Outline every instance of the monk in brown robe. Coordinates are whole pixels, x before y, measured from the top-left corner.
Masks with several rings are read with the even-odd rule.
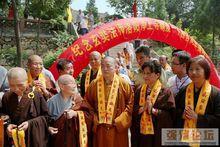
[[[48,99],[53,96],[53,95],[57,93],[55,83],[53,83],[51,79],[45,74],[43,72],[43,62],[40,56],[36,55],[31,55],[28,59],[28,64],[27,62],[28,68],[28,73],[27,71],[28,77],[28,82],[31,86],[35,86],[38,91],[42,93],[43,96],[47,99]]]
[[[105,57],[101,62],[102,76],[92,82],[88,88],[86,93],[85,98],[92,108],[91,110],[93,114],[94,118],[93,123],[93,147],[129,147],[128,136],[128,129],[131,124],[131,119],[133,107],[133,93],[130,85],[116,74],[116,64],[115,60],[111,57]]]
[[[60,92],[52,97],[48,102],[48,106],[50,114],[51,117],[54,121],[49,128],[49,130],[52,135],[50,142],[50,146],[57,147],[84,147],[84,145],[89,146],[91,146],[91,138],[89,132],[91,131],[92,119],[91,115],[89,115],[88,110],[89,110],[85,102],[80,95],[77,89],[77,86],[75,80],[71,75],[65,74],[61,76],[60,76],[58,80],[59,88],[60,86]]]
[[[48,113],[47,104],[45,100],[42,95],[38,92],[33,90],[33,88],[29,88],[27,80],[27,74],[25,70],[21,68],[17,67],[9,70],[8,75],[8,79],[9,83],[10,91],[5,93],[3,97],[2,104],[2,110],[4,114],[9,116],[10,121],[7,125],[7,135],[5,134],[5,147],[11,146],[11,137],[12,129],[16,128],[20,130],[25,130],[25,142],[27,147],[47,147],[47,121]]]
[[[158,147],[162,146],[161,143],[161,138],[162,128],[172,128],[173,126],[172,120],[173,122],[175,104],[173,95],[170,89],[164,87],[159,80],[162,67],[157,61],[148,61],[150,62],[145,62],[142,66],[143,73],[143,77],[146,82],[138,88],[135,93],[134,109],[133,114],[131,132],[131,147],[142,147],[146,146],[153,147]]]
[[[81,78],[81,82],[80,87],[81,96],[84,97],[85,93],[86,90],[91,82],[95,79],[96,79],[97,75],[100,75],[101,73],[100,66],[101,68],[101,54],[99,52],[95,51],[94,51],[90,53],[89,58],[89,63],[91,67],[91,69],[90,69],[84,73],[83,74]]]

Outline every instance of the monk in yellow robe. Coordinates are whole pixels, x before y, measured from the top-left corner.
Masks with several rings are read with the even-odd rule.
[[[43,62],[41,57],[37,55],[31,55],[28,59],[28,64],[27,62],[28,69],[28,73],[27,71],[28,77],[28,82],[30,86],[35,86],[38,91],[43,95],[45,99],[48,99],[58,92],[56,90],[55,84],[49,77],[44,71],[43,73]]]
[[[116,74],[116,64],[115,60],[111,57],[105,57],[101,62],[102,76],[92,82],[88,88],[86,92],[85,97],[86,101],[90,104],[92,108],[91,110],[94,118],[93,121],[93,147],[129,147],[128,136],[128,128],[130,127],[133,108],[133,92],[129,84],[121,78]]]

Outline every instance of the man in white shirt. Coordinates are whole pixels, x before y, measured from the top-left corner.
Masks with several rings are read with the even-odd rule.
[[[168,81],[168,85],[173,93],[174,95],[174,96],[178,93],[181,88],[191,83],[191,79],[188,77],[186,69],[187,63],[190,59],[190,55],[187,52],[183,51],[178,51],[173,54],[171,65],[172,70],[175,75],[169,78]]]

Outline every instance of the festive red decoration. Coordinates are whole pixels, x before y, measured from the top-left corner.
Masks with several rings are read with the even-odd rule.
[[[137,17],[137,1],[135,0],[134,1],[132,8],[133,13],[133,17]]]
[[[9,8],[8,19],[13,19],[14,17],[14,8],[12,4]]]
[[[184,50],[190,53],[192,57],[199,55],[203,55],[210,62],[211,68],[211,78],[210,80],[212,84],[220,88],[220,80],[217,73],[216,69],[214,65],[209,57],[200,45],[191,37],[185,32],[173,25],[160,20],[149,18],[129,18],[125,19],[121,19],[110,23],[104,24],[96,29],[93,30],[87,34],[81,37],[77,40],[62,53],[58,58],[66,58],[74,61],[74,78],[80,73],[82,69],[88,65],[89,59],[88,60],[89,53],[96,50],[102,53],[114,46],[127,41],[138,39],[150,39],[158,41],[163,42],[178,49]],[[50,70],[57,79],[58,73],[56,69],[56,62],[51,66]]]

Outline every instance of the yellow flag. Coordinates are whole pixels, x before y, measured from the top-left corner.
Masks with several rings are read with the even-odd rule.
[[[68,19],[67,20],[68,23],[71,23],[73,18],[72,15],[71,9],[70,6],[67,8]]]

